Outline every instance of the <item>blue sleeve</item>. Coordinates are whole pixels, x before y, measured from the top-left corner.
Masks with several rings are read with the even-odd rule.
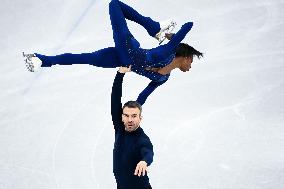
[[[142,105],[143,105],[150,94],[159,86],[165,83],[168,80],[166,80],[161,82],[151,81],[148,85],[139,95],[136,101]]]
[[[158,64],[167,65],[174,56],[176,51],[176,49],[181,42],[185,37],[186,35],[191,29],[193,25],[192,21],[187,23],[185,23],[177,33],[173,35],[171,39],[167,44],[161,45],[155,48],[149,50],[148,57],[150,62],[155,65]]]
[[[123,129],[122,124],[123,126],[122,117],[122,106],[121,102],[122,92],[122,86],[123,78],[125,74],[117,72],[113,83],[111,97],[111,112],[113,124],[116,131],[119,131]]]
[[[153,147],[152,143],[151,143],[149,138],[147,137],[148,138],[144,138],[144,140],[143,140],[140,152],[142,157],[142,161],[145,161],[147,164],[147,166],[150,166],[153,161],[154,152],[153,151]]]
[[[179,44],[184,39],[186,35],[191,29],[193,25],[193,23],[192,22],[188,22],[186,23],[185,23],[177,33],[173,35],[171,39],[166,45],[168,49],[168,50],[172,51],[172,50],[176,51],[175,50]]]

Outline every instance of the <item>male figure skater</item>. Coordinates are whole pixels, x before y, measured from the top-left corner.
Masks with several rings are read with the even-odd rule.
[[[148,136],[144,132],[142,128],[140,127],[140,123],[142,118],[141,113],[142,109],[140,104],[135,101],[129,101],[125,103],[123,107],[121,103],[122,89],[122,84],[125,73],[131,71],[131,65],[129,68],[125,67],[120,67],[115,77],[113,84],[111,98],[111,111],[112,119],[115,131],[115,139],[113,153],[113,171],[117,184],[117,189],[151,189],[148,176],[147,177],[148,166],[152,163],[154,154],[152,144]]]

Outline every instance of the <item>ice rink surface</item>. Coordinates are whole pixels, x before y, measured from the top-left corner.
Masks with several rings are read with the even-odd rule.
[[[183,42],[188,43],[205,54],[201,60],[195,59],[190,72],[185,73],[173,71],[168,82],[156,90],[148,99],[143,108],[143,119],[141,126],[151,139],[154,146],[154,161],[150,168],[149,178],[153,189],[284,189],[284,14],[284,0],[201,0],[197,1],[187,0],[163,1],[143,0],[127,0],[123,1],[145,15],[160,21],[170,18],[177,20],[177,31],[186,21],[194,21],[194,26]],[[117,69],[104,69],[86,65],[58,66],[42,69],[36,73],[31,73],[26,70],[21,55],[22,51],[35,52],[51,55],[67,52],[77,53],[90,52],[113,45],[112,33],[108,13],[108,1],[92,0],[80,0],[14,1],[2,0],[0,10],[0,49],[0,189],[115,189],[116,185],[112,170],[112,153],[114,138],[114,132],[110,115],[110,95],[112,83]],[[125,78],[123,96],[123,102],[136,98],[142,89],[148,84],[149,80],[133,73],[128,73]],[[130,30],[144,48],[157,47],[157,43],[142,27],[132,22],[128,22]]]

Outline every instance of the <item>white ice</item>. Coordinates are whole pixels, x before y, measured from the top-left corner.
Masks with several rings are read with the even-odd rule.
[[[190,72],[186,73],[173,71],[170,80],[151,95],[143,107],[143,120],[141,125],[153,142],[155,154],[149,175],[153,189],[284,189],[284,30],[284,0],[201,0],[197,1],[187,0],[164,1],[142,0],[125,0],[124,2],[132,6],[143,14],[160,21],[170,18],[176,19],[179,28],[186,21],[194,21],[194,26],[184,41],[206,54],[201,60],[195,59]],[[77,53],[94,51],[98,49],[114,45],[108,12],[108,1],[90,0],[56,0],[38,1],[2,0],[0,8],[0,92],[0,189],[107,189],[116,188],[116,184],[112,171],[112,154],[114,135],[110,114],[110,95],[112,83],[117,69],[103,69],[87,65],[59,66],[42,69],[37,74],[26,71],[21,52],[36,52],[51,55],[67,52]],[[150,80],[130,72],[125,78],[123,96],[123,102],[135,98]],[[150,37],[142,27],[129,21],[129,28],[145,49],[157,46],[157,41]]]

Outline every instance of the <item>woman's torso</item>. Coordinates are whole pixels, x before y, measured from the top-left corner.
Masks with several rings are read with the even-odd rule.
[[[164,67],[171,63],[175,55],[171,54],[167,54],[166,52],[158,51],[152,51],[152,49],[149,49],[151,50],[139,48],[141,47],[136,44],[138,43],[136,39],[132,36],[130,36],[127,41],[127,45],[126,45],[130,60],[130,64],[132,65],[132,71],[138,74],[146,77],[154,81],[163,81],[168,79],[170,75]]]

